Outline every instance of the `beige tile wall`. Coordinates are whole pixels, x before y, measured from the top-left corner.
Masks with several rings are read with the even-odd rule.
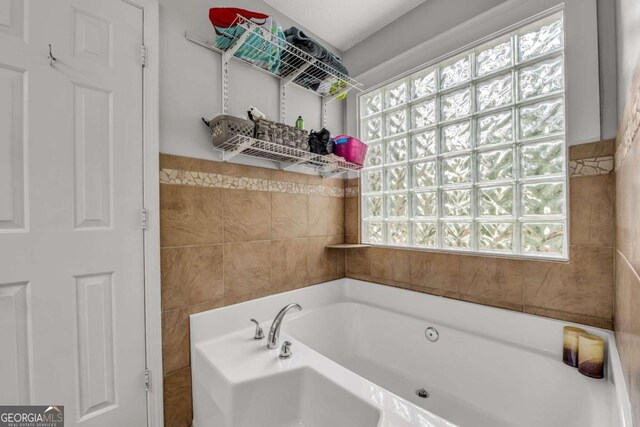
[[[192,418],[188,315],[214,308],[337,278],[344,277],[344,254],[337,250],[324,249],[326,244],[344,242],[344,181],[336,179],[324,180],[306,175],[165,155],[161,156],[161,214],[162,309],[165,427],[190,427]]]
[[[640,424],[640,271],[640,172],[640,64],[637,69],[631,94],[627,97],[628,101],[616,140],[616,210],[615,293],[615,332],[626,381],[630,394],[635,425]]]
[[[613,266],[615,179],[613,172],[614,141],[603,141],[570,147],[570,168],[572,175],[570,184],[571,226],[570,259],[569,263],[507,259],[484,256],[461,255],[421,251],[383,248],[378,247],[346,251],[346,276],[352,277],[442,296],[611,329],[613,324]],[[347,242],[359,242],[358,204],[359,197],[351,192],[346,193],[352,197],[345,197],[345,233]],[[349,180],[346,185],[354,188],[358,186],[357,180]]]
[[[458,299],[608,328],[613,326],[613,266],[615,177],[612,172],[614,144],[611,140],[571,148],[571,242],[569,263],[530,261],[418,251],[375,248],[342,251],[325,249],[326,244],[359,241],[359,213],[358,180],[324,180],[311,176],[167,155],[161,155],[161,233],[165,423],[167,427],[189,426],[192,419],[188,316],[198,312],[308,285],[346,276]]]

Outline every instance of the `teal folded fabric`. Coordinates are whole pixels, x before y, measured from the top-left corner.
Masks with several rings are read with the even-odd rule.
[[[281,53],[285,47],[286,39],[281,26],[274,19],[268,18],[265,23],[256,28],[251,29],[252,33],[235,53],[236,57],[243,59],[270,72],[275,73],[279,71],[281,64]],[[235,25],[227,28],[219,27],[215,27],[216,31],[216,46],[222,50],[226,50],[231,47],[240,36],[247,30],[242,25]]]

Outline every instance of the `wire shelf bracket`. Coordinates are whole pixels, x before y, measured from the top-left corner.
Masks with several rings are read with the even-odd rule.
[[[250,137],[244,140],[239,139],[237,144],[230,146],[228,150],[222,152],[222,161],[227,162],[233,158],[242,153],[253,144]]]

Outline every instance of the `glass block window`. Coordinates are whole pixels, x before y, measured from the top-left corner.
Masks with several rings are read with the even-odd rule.
[[[566,170],[564,40],[563,17],[560,12],[507,34],[360,96],[359,101],[360,138],[370,146],[362,177],[362,240],[370,244],[505,254],[527,257],[567,258],[567,177]]]

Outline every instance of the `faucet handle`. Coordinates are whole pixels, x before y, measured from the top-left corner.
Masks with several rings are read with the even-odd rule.
[[[258,321],[252,318],[250,321],[255,323],[256,325],[255,333],[254,338],[256,340],[260,340],[264,338],[264,335],[263,330]]]
[[[287,359],[291,357],[292,356],[291,347],[292,343],[288,341],[286,341],[282,344],[279,358],[282,359]]]

